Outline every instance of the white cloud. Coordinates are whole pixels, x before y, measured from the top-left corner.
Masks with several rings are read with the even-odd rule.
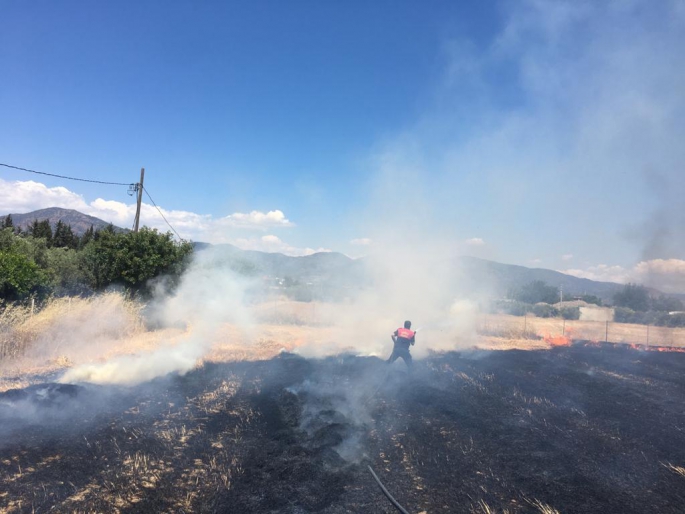
[[[301,248],[295,247],[283,241],[275,235],[265,235],[260,237],[246,238],[240,238],[234,241],[235,245],[244,250],[253,250],[272,253],[281,253],[292,256],[300,256],[311,255],[315,253],[330,252],[330,249],[320,248],[316,249],[308,248]]]
[[[538,265],[542,263],[542,259],[538,258],[534,258],[529,261],[530,264],[534,265]]]
[[[677,259],[654,259],[640,262],[631,269],[627,269],[621,266],[615,265],[614,266],[602,264],[584,269],[569,269],[561,272],[582,278],[587,278],[593,280],[623,283],[633,282],[655,288],[666,293],[685,293],[685,260]]]
[[[569,261],[573,259],[573,254],[565,254],[561,256],[561,260],[565,261]]]
[[[53,206],[80,210],[86,208],[87,204],[81,196],[63,187],[49,188],[43,184],[33,181],[6,181],[0,178],[0,211],[8,213],[14,212],[19,213]]]
[[[235,213],[217,220],[217,224],[222,226],[240,228],[258,228],[264,230],[276,227],[291,227],[295,225],[287,219],[282,211],[278,210],[274,210],[266,213],[258,211],[252,211],[249,213]]]
[[[465,244],[469,246],[483,246],[487,243],[481,238],[479,238],[475,237],[477,238],[472,238],[465,240]]]
[[[585,269],[575,269],[559,270],[563,273],[581,278],[584,278],[597,281],[613,282],[624,283],[629,281],[629,270],[627,270],[621,266],[615,265],[613,266],[604,264],[600,264],[595,266],[591,266]]]
[[[350,242],[351,245],[360,246],[367,246],[371,244],[372,244],[372,240],[369,238],[359,238],[355,239],[352,239]]]
[[[132,226],[136,208],[134,201],[128,203],[100,198],[87,202],[82,195],[73,192],[64,187],[49,187],[36,181],[6,181],[0,178],[0,213],[23,213],[49,207],[59,207],[77,210],[82,213],[97,217],[120,227],[128,228]],[[263,231],[278,228],[287,228],[295,226],[280,209],[266,212],[254,211],[247,213],[234,213],[219,219],[209,215],[180,210],[170,210],[160,207],[161,212],[182,237],[193,240],[214,243],[235,243],[235,231]],[[143,202],[141,206],[141,216],[142,224],[165,232],[170,229],[155,206]],[[298,249],[281,242],[281,246],[297,254],[308,251],[315,252],[311,248]]]
[[[654,260],[645,261],[638,263],[633,270],[633,276],[636,281],[668,293],[681,293],[685,292],[685,260],[677,259],[652,259]]]

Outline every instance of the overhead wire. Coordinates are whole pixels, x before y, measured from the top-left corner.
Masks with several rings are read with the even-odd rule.
[[[106,185],[129,186],[134,185],[131,183],[122,183],[79,178],[61,175],[38,171],[20,167],[2,163],[0,165],[9,168],[19,170],[42,175],[83,182],[102,184]]]
[[[0,165],[9,168],[47,176],[70,180],[108,185],[127,186],[134,186],[141,187],[166,223],[181,241],[183,241],[183,239],[176,230],[169,222],[152,198],[147,189],[140,184],[112,182],[78,178],[38,171],[2,163]]]
[[[154,201],[146,188],[141,185],[142,186],[138,186],[141,187],[148,197],[161,216],[167,224],[176,235],[179,239],[179,240],[184,241],[184,240],[169,222],[164,215],[161,210]]]

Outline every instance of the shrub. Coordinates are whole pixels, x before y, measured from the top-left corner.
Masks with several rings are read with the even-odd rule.
[[[563,318],[567,320],[576,320],[580,319],[580,307],[564,307],[560,309],[560,313]]]
[[[648,290],[643,286],[629,283],[625,285],[623,289],[613,295],[614,305],[617,307],[623,307],[628,308],[634,311],[645,312],[649,310],[650,306],[650,300]]]
[[[538,317],[544,318],[555,317],[559,315],[559,311],[554,307],[550,305],[543,303],[539,303],[533,306],[532,312]]]

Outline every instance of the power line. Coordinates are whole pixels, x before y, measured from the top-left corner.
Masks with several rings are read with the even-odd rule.
[[[32,173],[64,179],[98,184],[136,187],[136,191],[139,186],[146,194],[163,219],[180,240],[184,240],[169,222],[164,215],[161,210],[154,201],[148,191],[139,182],[138,184],[132,183],[121,183],[95,180],[78,178],[43,172],[38,171],[2,163],[0,163],[0,166]]]
[[[55,177],[65,179],[84,182],[94,183],[107,185],[128,186],[133,185],[130,183],[122,183],[102,181],[87,179],[78,178],[60,175],[32,170],[20,167],[10,165],[2,163],[0,165],[5,167],[37,174]]]
[[[180,240],[183,241],[183,239],[168,221],[164,215],[163,214],[161,210],[154,201],[150,195],[147,189],[143,187],[142,189],[146,194],[154,206],[167,224]]]

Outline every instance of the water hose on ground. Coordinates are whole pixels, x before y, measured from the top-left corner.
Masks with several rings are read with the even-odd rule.
[[[373,470],[370,465],[367,465],[368,468],[375,480],[378,484],[385,495],[390,501],[397,510],[403,514],[409,514],[407,510],[405,509],[398,503],[384,486],[378,477]]]

